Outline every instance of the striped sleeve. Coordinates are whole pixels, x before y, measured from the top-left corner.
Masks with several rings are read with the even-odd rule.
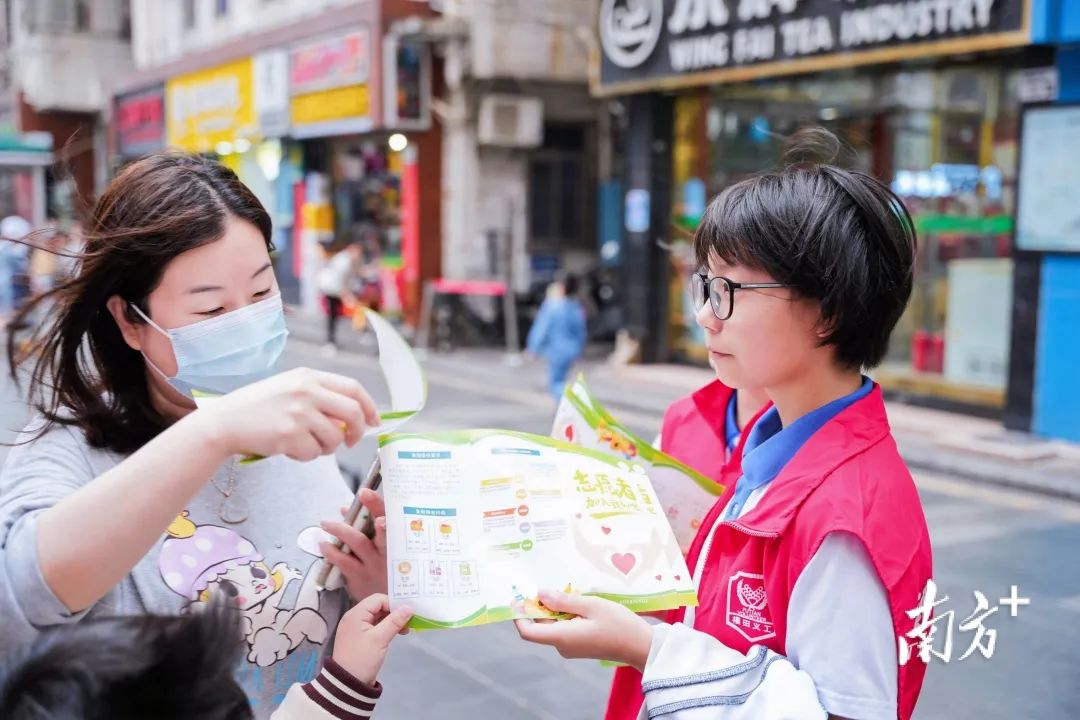
[[[680,624],[653,626],[653,643],[643,675],[642,689],[645,696],[645,716],[650,719],[677,720],[825,720],[826,714],[818,699],[813,681],[807,674],[798,670],[785,658],[762,646],[754,646],[745,655],[728,647],[713,637]]]
[[[273,715],[271,720],[364,720],[372,716],[376,702],[383,692],[380,683],[370,686],[358,680],[332,659],[328,657],[320,674],[309,683],[294,685],[289,691],[284,701]]]

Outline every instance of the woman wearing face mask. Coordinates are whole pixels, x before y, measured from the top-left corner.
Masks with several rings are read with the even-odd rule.
[[[24,380],[37,415],[11,450],[0,479],[0,646],[27,642],[38,630],[97,616],[194,611],[220,600],[236,607],[243,617],[246,656],[237,674],[258,717],[267,717],[293,683],[311,680],[347,601],[345,590],[321,591],[314,582],[327,537],[317,526],[351,499],[331,454],[341,444],[353,445],[379,419],[371,398],[355,380],[305,369],[274,375],[287,335],[279,292],[270,261],[271,219],[250,191],[224,166],[189,156],[169,154],[144,158],[125,169],[100,198],[85,229],[86,247],[78,274],[45,295],[53,310],[24,357],[17,357],[18,340],[8,340],[13,373]],[[382,589],[386,568],[370,567],[358,575],[355,557],[347,572],[350,590]],[[227,394],[195,410],[198,393]]]

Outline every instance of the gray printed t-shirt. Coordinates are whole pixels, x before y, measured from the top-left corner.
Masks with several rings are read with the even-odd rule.
[[[0,647],[8,648],[30,641],[39,629],[73,623],[85,618],[151,613],[170,614],[194,611],[215,596],[222,596],[242,612],[247,653],[236,673],[259,719],[268,717],[295,682],[307,682],[317,675],[321,659],[348,600],[345,590],[319,591],[313,582],[322,562],[317,543],[329,537],[318,527],[321,520],[337,518],[340,506],[350,503],[350,493],[332,456],[303,464],[280,456],[236,467],[231,508],[244,508],[248,518],[234,525],[222,519],[223,490],[228,490],[232,460],[222,467],[172,523],[153,548],[115,588],[88,610],[71,615],[43,580],[37,556],[36,526],[39,513],[121,462],[125,457],[89,446],[78,429],[57,427],[35,442],[12,448],[0,476]],[[94,519],[105,524],[117,521],[109,516]]]

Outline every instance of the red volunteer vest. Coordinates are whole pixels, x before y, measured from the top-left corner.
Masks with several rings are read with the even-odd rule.
[[[726,424],[727,408],[734,391],[716,379],[695,392],[672,403],[665,412],[661,428],[661,447],[663,451],[709,478],[722,482],[722,474],[729,461],[726,445]]]
[[[724,507],[741,473],[742,448],[752,426],[772,404],[766,404],[744,427],[737,447],[730,455],[727,451],[726,428],[727,407],[734,390],[716,380],[672,403],[665,412],[661,429],[661,447],[664,452],[724,486],[727,490],[714,507]],[[605,720],[618,720],[635,718],[644,700],[641,690],[641,674],[631,667],[619,667],[616,671]],[[682,611],[670,611],[664,619],[668,622],[678,622],[682,616]],[[708,523],[716,521],[711,512],[701,527],[709,527]],[[693,572],[695,564],[688,562],[689,569]]]
[[[894,630],[899,638],[915,626],[906,613],[915,607],[932,572],[931,548],[926,522],[916,488],[892,438],[879,386],[872,393],[845,409],[812,436],[772,482],[757,506],[736,521],[723,522],[718,529],[703,567],[694,626],[741,653],[761,644],[780,654],[786,654],[786,623],[789,598],[799,575],[830,532],[847,532],[861,539],[888,595]],[[605,720],[634,720],[641,706],[640,674],[628,668],[617,669]],[[927,666],[916,656],[898,668],[898,720],[910,720],[920,691]],[[704,521],[687,558],[689,566],[695,569],[706,538],[735,491],[733,481]]]

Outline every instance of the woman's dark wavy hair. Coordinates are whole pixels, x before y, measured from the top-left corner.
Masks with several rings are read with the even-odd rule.
[[[149,313],[147,298],[158,285],[166,267],[178,255],[222,238],[230,215],[256,226],[271,250],[272,221],[260,202],[230,169],[214,161],[182,153],[155,154],[131,163],[111,182],[84,223],[85,247],[74,276],[26,306],[10,325],[13,329],[25,324],[39,306],[52,309],[28,342],[13,330],[8,337],[8,359],[13,378],[27,382],[29,402],[46,419],[37,436],[60,424],[80,429],[91,446],[125,454],[135,451],[159,433],[169,424],[151,405],[144,358],[126,344],[106,302],[115,295]],[[145,322],[127,305],[127,318],[136,323]]]
[[[89,620],[44,631],[27,647],[5,658],[0,667],[0,716],[6,720],[247,720],[253,716],[245,694],[232,675],[242,656],[242,638],[237,610],[220,605],[198,614],[179,616],[146,616]]]
[[[838,364],[854,371],[879,365],[886,353],[889,337],[906,306],[912,290],[917,240],[911,217],[899,198],[885,184],[863,173],[842,168],[836,164],[845,147],[827,130],[812,128],[799,131],[789,139],[783,169],[746,179],[725,189],[709,204],[693,239],[698,262],[705,268],[713,256],[724,262],[765,271],[777,281],[792,285],[800,296],[820,302],[822,324],[827,330],[821,344],[834,346]]]

